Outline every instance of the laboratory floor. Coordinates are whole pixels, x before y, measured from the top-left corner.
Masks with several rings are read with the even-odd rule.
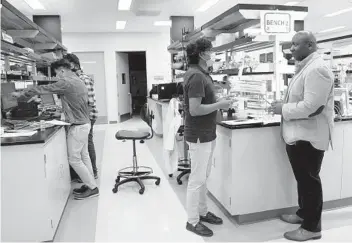
[[[95,142],[97,154],[97,160],[100,173],[99,183],[100,187],[100,197],[82,201],[76,201],[70,198],[54,240],[58,242],[95,242],[104,241],[115,242],[150,241],[157,242],[161,241],[182,242],[228,242],[244,241],[248,242],[277,241],[284,241],[282,236],[285,231],[294,230],[297,226],[286,224],[277,219],[265,221],[253,224],[239,225],[233,220],[225,216],[210,198],[209,202],[209,210],[224,218],[224,224],[220,226],[212,226],[215,235],[210,238],[203,238],[190,233],[185,229],[186,219],[185,203],[187,182],[179,186],[174,179],[167,176],[162,155],[162,139],[157,137],[143,144],[137,144],[138,164],[152,167],[155,175],[161,178],[161,186],[156,186],[153,181],[145,181],[146,189],[144,195],[138,194],[139,186],[133,183],[121,186],[117,194],[113,194],[112,190],[118,169],[132,164],[132,143],[128,141],[124,142],[117,141],[114,136],[118,129],[149,129],[138,117],[115,125],[95,125]],[[324,212],[323,217],[323,224],[324,228],[322,242],[333,241],[352,242],[352,207]]]

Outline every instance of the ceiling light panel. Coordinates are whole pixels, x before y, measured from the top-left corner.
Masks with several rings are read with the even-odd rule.
[[[345,13],[350,12],[352,11],[352,8],[348,8],[344,9],[328,14],[323,17],[332,17],[340,15]]]
[[[338,26],[338,27],[327,29],[317,32],[319,33],[326,33],[342,29],[343,29],[347,26]]]
[[[118,10],[123,11],[129,11],[132,3],[132,0],[119,0],[118,5]]]
[[[199,9],[196,10],[199,12],[204,12],[206,11],[213,6],[219,2],[219,0],[209,0],[203,4]]]

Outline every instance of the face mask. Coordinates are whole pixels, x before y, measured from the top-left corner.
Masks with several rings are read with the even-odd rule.
[[[215,63],[211,57],[210,55],[208,58],[201,57],[203,61],[204,60],[205,61],[208,68],[213,66],[214,62]]]
[[[206,60],[206,64],[209,69],[211,67],[212,69],[212,67],[215,62],[211,59],[210,58],[207,62]]]

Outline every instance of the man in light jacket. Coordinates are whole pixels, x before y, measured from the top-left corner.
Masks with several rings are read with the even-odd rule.
[[[317,52],[317,43],[315,38],[312,33],[305,31],[300,31],[293,37],[291,51],[296,61],[298,62],[295,75],[289,85],[286,96],[283,102],[275,102],[272,107],[274,114],[282,114],[282,122],[281,126],[283,138],[286,144],[286,150],[297,182],[298,190],[298,199],[299,209],[295,215],[282,215],[281,219],[287,223],[296,224],[301,224],[300,228],[294,231],[285,233],[285,238],[296,241],[303,241],[321,238],[321,219],[323,204],[322,182],[319,175],[325,151],[327,151],[331,142],[334,119],[334,110],[333,87],[334,80],[333,75],[330,69],[322,58]]]

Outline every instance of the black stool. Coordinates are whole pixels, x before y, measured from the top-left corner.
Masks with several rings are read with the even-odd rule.
[[[153,130],[151,127],[151,135],[149,132],[121,130],[117,132],[115,136],[117,140],[132,140],[133,144],[133,166],[124,168],[118,171],[118,175],[115,181],[116,183],[113,189],[113,193],[117,193],[119,186],[126,183],[134,181],[138,183],[141,188],[139,191],[140,194],[143,194],[145,190],[145,187],[142,181],[149,179],[156,180],[154,184],[159,185],[160,183],[160,177],[154,176],[150,176],[153,172],[152,168],[144,166],[138,166],[137,160],[136,149],[136,142],[138,139],[141,143],[145,140],[151,139],[153,136]],[[119,180],[124,177],[126,179]],[[148,124],[150,127],[152,126]]]

